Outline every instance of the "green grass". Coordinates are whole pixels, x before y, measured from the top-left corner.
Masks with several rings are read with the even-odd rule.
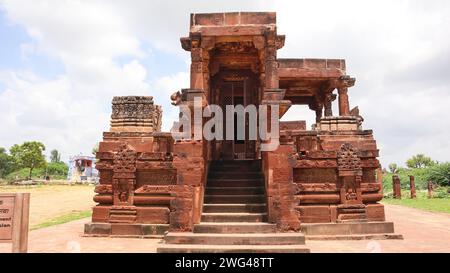
[[[31,230],[35,230],[38,229],[52,226],[62,224],[73,221],[89,217],[91,217],[92,213],[92,210],[88,210],[84,211],[72,212],[72,213],[56,217],[50,220],[43,222],[31,227]]]
[[[403,197],[402,199],[395,199],[387,198],[383,199],[383,203],[395,205],[399,205],[429,211],[433,212],[437,212],[450,213],[450,198],[437,198],[429,199],[423,196],[418,196],[417,200]]]

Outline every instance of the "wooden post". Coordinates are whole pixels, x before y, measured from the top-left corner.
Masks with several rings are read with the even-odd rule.
[[[416,178],[412,175],[411,175],[409,176],[410,180],[410,193],[411,199],[415,199],[416,197],[415,179]]]
[[[16,194],[0,194],[0,211],[2,218],[0,225],[0,243],[12,243],[12,253],[27,253],[28,244],[29,211],[30,193],[18,193]]]

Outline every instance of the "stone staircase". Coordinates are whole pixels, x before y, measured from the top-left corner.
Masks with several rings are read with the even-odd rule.
[[[263,178],[260,168],[260,160],[250,161],[216,161],[211,163],[208,180],[206,185],[201,223],[194,225],[194,232],[169,232],[164,236],[165,242],[156,251],[160,253],[180,252],[221,253],[228,252],[233,253],[297,253],[310,252],[305,246],[305,236],[301,233],[277,233],[275,224],[267,223],[266,199]]]

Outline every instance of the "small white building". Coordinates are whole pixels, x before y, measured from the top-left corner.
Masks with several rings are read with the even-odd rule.
[[[69,168],[68,175],[67,179],[71,182],[87,182],[94,183],[98,182],[98,170],[95,169],[96,158],[92,156],[77,155],[77,156],[70,157],[69,162]]]

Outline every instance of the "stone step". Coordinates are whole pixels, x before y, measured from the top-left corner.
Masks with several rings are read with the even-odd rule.
[[[256,172],[260,173],[260,168],[258,167],[237,166],[211,166],[209,169],[209,173],[220,172],[237,172],[235,171],[242,172]]]
[[[253,195],[264,194],[264,187],[206,187],[205,194],[208,195]]]
[[[389,233],[385,233],[387,234],[364,234],[342,235],[309,235],[305,236],[307,240],[326,241],[332,240],[333,241],[343,240],[347,241],[352,240],[404,240],[403,235],[399,234]]]
[[[194,233],[190,232],[170,232],[165,235],[165,244],[188,244],[211,245],[305,245],[305,236],[301,233],[244,233],[222,234]]]
[[[203,209],[203,213],[208,213],[233,212],[237,213],[242,212],[252,213],[265,212],[266,210],[266,204],[264,203],[257,203],[253,204],[204,204]]]
[[[262,178],[262,174],[259,172],[247,172],[233,171],[229,171],[227,172],[223,171],[217,172],[209,172],[208,177],[209,178],[215,178],[238,179],[255,179]]]
[[[203,245],[181,244],[176,244],[172,245],[164,244],[157,248],[157,253],[310,253],[310,250],[303,245],[239,245]]]
[[[219,160],[217,161],[213,161],[211,162],[211,166],[259,166],[257,167],[261,166],[261,161],[259,160]]]
[[[267,220],[267,213],[202,213],[201,220],[203,222],[263,222]]]
[[[264,195],[205,195],[204,198],[204,203],[207,204],[216,204],[235,203],[233,204],[240,203],[265,203],[266,199]]]
[[[276,224],[264,223],[254,223],[232,222],[227,223],[202,223],[194,225],[194,233],[218,233],[222,234],[229,233],[272,233],[276,232]]]
[[[209,178],[207,182],[207,188],[210,187],[263,187],[264,183],[263,179],[259,178],[247,179],[236,179],[220,178],[222,179]]]

